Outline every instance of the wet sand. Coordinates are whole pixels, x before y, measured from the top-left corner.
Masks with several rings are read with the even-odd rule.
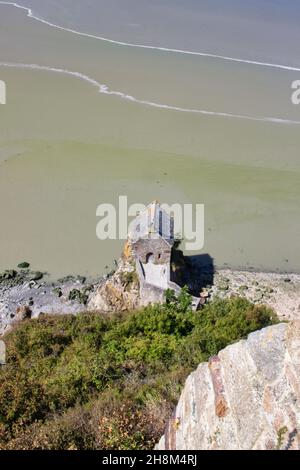
[[[268,123],[201,115],[154,108],[114,96],[99,94],[97,88],[77,78],[49,72],[0,67],[0,75],[8,84],[8,104],[0,109],[0,210],[1,220],[0,243],[0,270],[8,268],[25,259],[38,269],[49,271],[55,277],[74,273],[98,275],[118,257],[123,241],[100,242],[96,237],[96,207],[103,202],[117,203],[119,195],[128,195],[129,201],[148,203],[156,198],[162,202],[205,203],[205,244],[203,252],[212,255],[216,265],[269,271],[300,272],[300,195],[299,126]],[[1,61],[29,63],[79,70],[117,90],[142,98],[165,102],[175,105],[258,115],[280,116],[291,119],[300,119],[299,109],[290,104],[290,80],[297,77],[292,73],[275,72],[239,65],[235,66],[205,59],[168,55],[123,48],[73,36],[27,19],[22,12],[7,8],[0,20]]]

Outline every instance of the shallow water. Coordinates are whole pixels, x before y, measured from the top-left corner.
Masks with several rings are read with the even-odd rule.
[[[96,206],[103,202],[117,203],[119,195],[128,195],[130,202],[149,202],[157,198],[163,202],[205,203],[205,246],[203,252],[211,255],[217,264],[271,270],[300,271],[300,242],[300,164],[299,159],[300,125],[281,124],[198,114],[157,108],[98,92],[98,88],[77,77],[55,72],[0,66],[0,79],[7,81],[8,104],[0,107],[0,209],[1,219],[0,242],[0,270],[28,259],[36,269],[47,270],[55,276],[72,273],[96,275],[104,271],[119,255],[123,242],[99,241],[96,237]],[[227,61],[119,46],[57,30],[26,17],[25,13],[14,8],[0,5],[0,62],[30,64],[65,69],[87,75],[114,90],[129,94],[142,101],[153,101],[171,106],[246,115],[253,118],[272,117],[300,121],[300,110],[290,102],[290,84],[298,73]],[[74,19],[65,17],[67,27],[79,26]]]
[[[20,0],[21,4],[32,9],[35,15],[55,24],[113,40],[138,44],[196,51],[202,51],[248,59],[276,62],[286,62],[292,65],[300,65],[299,48],[299,36],[300,6],[297,0],[184,0],[109,0]]]

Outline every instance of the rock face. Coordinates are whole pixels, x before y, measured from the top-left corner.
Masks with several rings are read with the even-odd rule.
[[[30,281],[31,274],[22,276],[19,274],[17,278],[13,278],[11,283],[9,280],[0,281],[0,336],[8,332],[15,322],[22,321],[28,318],[38,318],[41,313],[50,314],[76,314],[86,309],[85,305],[76,300],[70,299],[70,293],[73,291],[79,292],[83,294],[89,288],[93,289],[94,284],[88,284],[82,279],[72,277],[61,280],[54,283],[50,280],[46,281],[44,278],[42,282]]]
[[[258,304],[264,304],[274,309],[281,320],[285,320],[292,321],[300,319],[300,274],[284,274],[274,273],[252,272],[233,270],[221,270],[214,272],[214,279],[212,284],[209,288],[210,298],[218,297],[225,298],[229,298],[233,295],[237,295],[245,297],[251,302]]]
[[[251,334],[247,339],[227,347],[207,363],[202,363],[188,378],[176,409],[168,424],[166,431],[156,448],[161,450],[244,449],[300,449],[300,320],[291,323],[272,326]]]
[[[119,263],[116,271],[107,281],[98,286],[98,287],[91,297],[88,305],[88,309],[108,313],[118,311],[133,310],[139,307],[139,284],[134,263],[130,255],[127,257],[123,256]]]
[[[0,366],[6,364],[6,347],[4,341],[0,340]]]

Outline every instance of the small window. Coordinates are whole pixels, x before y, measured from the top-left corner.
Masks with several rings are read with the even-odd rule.
[[[154,261],[154,257],[153,253],[148,253],[146,257],[146,264],[149,263],[153,263]]]
[[[161,254],[159,252],[158,257],[158,259],[161,259]]]
[[[163,214],[160,210],[159,215],[159,235],[162,236],[163,234]]]

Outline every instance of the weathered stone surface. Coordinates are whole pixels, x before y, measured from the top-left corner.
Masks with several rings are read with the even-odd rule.
[[[163,436],[156,448],[161,450],[168,449],[184,450],[219,449],[300,449],[300,320],[291,323],[272,326],[251,334],[247,339],[227,347],[207,363],[202,363],[188,378],[178,404]]]
[[[229,298],[234,295],[238,295],[246,297],[250,301],[259,304],[264,304],[274,309],[281,320],[285,320],[292,321],[300,319],[300,274],[289,274],[288,278],[291,282],[286,282],[286,274],[272,273],[254,272],[234,270],[227,270],[214,271],[213,281],[210,290],[210,297],[213,301],[214,297]],[[201,272],[201,265],[197,270]],[[227,285],[227,289],[223,288]]]
[[[116,271],[106,282],[101,284],[92,295],[88,305],[88,309],[106,313],[119,311],[132,310],[139,306],[139,286],[138,279],[136,275],[134,263],[131,257],[127,255],[120,260]]]
[[[129,311],[152,304],[165,302],[165,291],[167,287],[174,290],[177,295],[182,289],[170,280],[167,286],[156,286],[143,281],[143,277],[140,273],[141,269],[132,257],[129,258],[123,254],[122,258],[120,259],[115,273],[109,277],[105,282],[100,284],[90,298],[87,307],[89,311],[99,311],[103,313],[111,313],[116,312]],[[192,308],[197,311],[199,304],[199,299],[192,296]]]
[[[6,364],[6,347],[4,341],[0,340],[0,366]]]
[[[17,319],[18,320],[24,320],[28,318],[31,318],[32,311],[31,310],[28,306],[20,306],[22,307],[18,307],[16,311]]]
[[[30,318],[38,318],[41,312],[45,314],[75,314],[83,311],[83,305],[78,302],[69,301],[69,294],[74,289],[80,290],[81,292],[86,291],[90,286],[91,290],[96,281],[89,279],[89,284],[83,284],[83,280],[78,277],[67,277],[53,284],[52,280],[44,280],[41,282],[30,281],[31,273],[22,276],[18,275],[17,284],[7,285],[6,281],[0,283],[0,337],[11,329],[14,323],[28,317],[27,315],[23,316],[22,312],[27,313],[23,310],[28,307],[31,311]],[[16,314],[18,310],[21,315]]]

